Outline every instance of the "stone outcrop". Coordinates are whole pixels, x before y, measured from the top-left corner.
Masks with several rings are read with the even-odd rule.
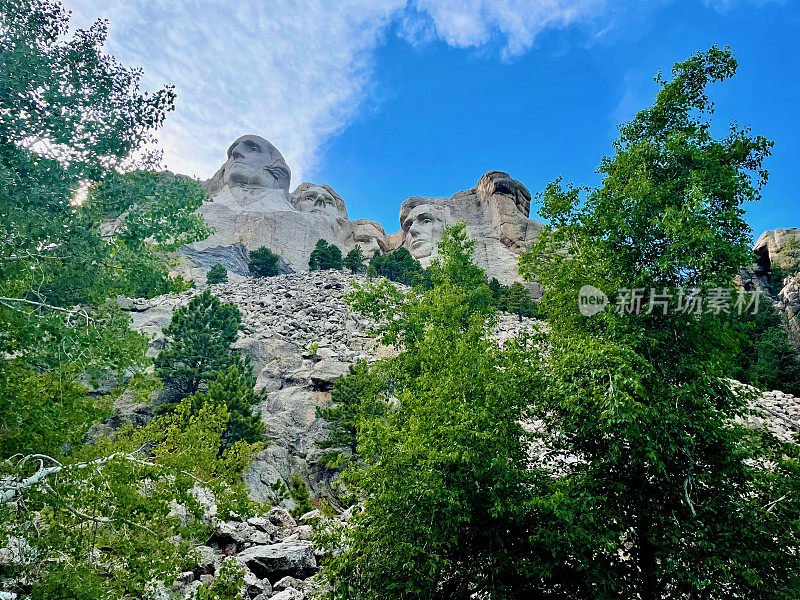
[[[344,200],[329,186],[304,182],[289,194],[291,170],[276,147],[260,136],[246,135],[234,141],[227,152],[227,160],[206,185],[210,199],[198,211],[215,232],[207,239],[183,248],[181,264],[172,272],[201,283],[208,269],[218,263],[236,276],[247,276],[248,252],[264,245],[282,257],[282,272],[307,270],[310,254],[319,238],[340,247],[345,253],[359,244],[366,259],[378,252],[387,253],[404,246],[426,267],[432,260],[444,227],[464,220],[469,232],[476,242],[475,260],[489,275],[508,285],[518,279],[517,258],[535,239],[542,225],[529,218],[531,193],[520,183],[501,171],[487,172],[473,188],[446,198],[413,197],[403,202],[400,211],[400,230],[388,235],[379,223],[365,219],[349,220]]]
[[[170,598],[193,598],[198,587],[213,582],[225,561],[235,561],[244,571],[244,581],[243,598],[260,600],[273,599],[284,599],[304,600],[309,597],[317,585],[313,577],[319,569],[318,559],[320,555],[311,542],[312,527],[309,523],[320,520],[320,514],[316,511],[302,516],[298,522],[283,508],[274,508],[265,514],[242,521],[222,521],[212,517],[213,530],[205,544],[196,548],[195,565],[193,569],[180,573],[169,593]]]
[[[517,262],[520,255],[534,242],[542,227],[541,223],[529,218],[531,195],[521,182],[512,179],[506,172],[490,171],[481,178],[475,187],[447,198],[411,197],[402,204],[400,215],[401,231],[394,236],[394,243],[398,242],[426,267],[435,256],[436,246],[445,227],[461,221],[466,222],[468,234],[475,240],[475,262],[484,269],[490,277],[495,277],[502,283],[507,285],[520,279],[517,270]]]
[[[366,278],[333,271],[315,271],[258,279],[251,278],[207,287],[222,300],[235,303],[242,313],[242,329],[233,347],[251,356],[257,378],[256,388],[267,393],[260,406],[269,445],[256,457],[245,476],[253,497],[261,501],[279,501],[290,508],[294,505],[289,498],[276,498],[275,483],[280,480],[290,486],[292,473],[300,475],[308,484],[312,496],[330,494],[333,472],[320,463],[322,452],[315,443],[325,435],[324,422],[316,417],[316,407],[329,405],[332,385],[336,378],[347,373],[350,365],[360,360],[372,362],[392,353],[392,349],[381,346],[369,332],[377,325],[369,319],[352,312],[342,298],[357,280],[361,282]],[[134,304],[120,300],[133,319],[132,329],[146,333],[151,337],[149,354],[155,356],[164,346],[162,330],[169,324],[173,311],[202,290],[197,289],[173,296],[167,295]],[[497,329],[498,339],[503,340],[535,327],[536,322],[503,314]],[[134,410],[126,404],[120,404],[124,414],[114,417],[118,421]]]
[[[755,245],[753,250],[757,257],[757,270],[761,273],[765,273],[776,267],[783,269],[796,269],[800,263],[800,229],[796,228],[778,229],[762,233]]]
[[[763,232],[753,248],[757,263],[741,274],[743,288],[753,291],[757,290],[762,292],[770,299],[777,310],[782,313],[790,342],[800,350],[800,228],[789,228]]]
[[[293,506],[291,499],[275,495],[276,481],[290,486],[292,474],[298,474],[306,481],[312,496],[331,495],[335,473],[321,464],[322,451],[315,445],[325,434],[325,423],[316,417],[316,407],[329,405],[333,382],[358,360],[374,361],[393,353],[393,349],[382,346],[369,333],[376,323],[351,311],[343,298],[355,282],[362,282],[366,278],[333,271],[305,272],[260,279],[250,279],[207,287],[224,301],[236,303],[242,313],[243,325],[234,347],[251,356],[257,378],[256,388],[267,392],[260,405],[268,446],[256,457],[245,476],[254,498],[261,501],[277,502],[288,508]],[[191,290],[181,295],[158,297],[144,303],[122,303],[133,317],[133,328],[151,335],[150,354],[155,355],[164,345],[162,329],[168,325],[173,311],[201,290]],[[800,399],[776,392],[765,395],[755,406],[765,413],[763,420],[778,435],[790,435],[800,420]],[[499,342],[540,327],[540,322],[502,313],[494,335]],[[129,400],[121,399],[114,422],[144,418],[146,407],[131,406]]]

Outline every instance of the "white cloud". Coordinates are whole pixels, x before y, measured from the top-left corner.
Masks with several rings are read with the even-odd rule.
[[[499,39],[503,47],[502,52],[506,57],[519,55],[531,48],[537,35],[546,29],[560,28],[589,20],[606,10],[607,0],[415,0],[415,13],[407,14],[404,32],[412,41],[437,37],[453,46],[463,48],[481,48]]]
[[[168,168],[207,179],[225,159],[224,152],[232,140],[244,133],[256,133],[270,139],[282,152],[293,171],[293,185],[300,183],[314,168],[321,144],[352,121],[371,81],[374,54],[391,22],[399,22],[404,35],[415,40],[439,38],[452,46],[477,49],[499,41],[504,56],[515,56],[530,48],[539,32],[587,20],[603,10],[607,0],[413,0],[413,6],[405,0],[279,0],[242,2],[226,6],[212,0],[65,0],[65,6],[73,11],[75,26],[86,26],[99,16],[110,19],[109,50],[125,64],[143,66],[148,89],[174,82],[178,96],[176,108],[159,134]]]

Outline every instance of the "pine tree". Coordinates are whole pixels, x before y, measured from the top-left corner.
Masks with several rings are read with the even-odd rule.
[[[337,246],[333,244],[329,244],[323,239],[319,239],[316,244],[310,256],[309,265],[309,270],[327,270],[331,269],[340,270],[342,267],[342,256],[341,249]]]
[[[391,253],[383,255],[376,253],[370,261],[370,266],[374,266],[377,275],[413,287],[415,275],[422,274],[423,270],[421,265],[410,253],[406,248],[401,247]]]
[[[228,410],[229,418],[223,438],[223,448],[228,448],[238,441],[253,443],[260,441],[264,428],[260,412],[253,409],[259,402],[253,388],[253,379],[241,373],[238,366],[233,364],[224,371],[219,371],[214,380],[210,382],[206,393],[196,392],[192,397],[192,411],[198,411],[205,402],[225,404]]]
[[[331,397],[331,407],[318,407],[316,411],[317,416],[325,420],[328,435],[325,439],[317,442],[317,446],[324,449],[344,449],[348,451],[351,459],[357,456],[357,441],[358,419],[362,417],[373,417],[382,413],[385,409],[382,393],[384,386],[376,368],[371,369],[364,360],[349,367],[349,373],[335,381]],[[326,458],[326,462],[337,462],[340,456],[338,452]]]
[[[501,300],[500,308],[510,313],[518,315],[520,321],[525,317],[533,317],[536,313],[536,305],[525,286],[519,282],[514,282],[505,292]]]
[[[210,269],[207,275],[207,284],[215,284],[224,283],[228,281],[228,272],[222,265],[218,263]]]
[[[176,394],[176,400],[207,388],[209,382],[214,379],[219,371],[225,371],[232,365],[236,365],[242,373],[252,377],[249,358],[231,350],[230,345],[236,340],[241,318],[240,310],[233,304],[222,302],[207,290],[191,300],[188,305],[176,310],[168,327],[163,330],[168,343],[155,360],[156,372],[168,388]]]
[[[360,246],[356,245],[346,256],[343,262],[344,267],[349,268],[352,274],[363,272],[365,270],[363,253]]]
[[[248,265],[249,270],[252,275],[256,277],[270,277],[280,274],[279,256],[266,247],[263,246],[249,253],[250,259]]]

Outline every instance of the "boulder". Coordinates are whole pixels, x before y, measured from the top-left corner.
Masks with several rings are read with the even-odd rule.
[[[255,546],[245,549],[236,556],[236,560],[247,567],[258,577],[262,579],[266,578],[276,581],[288,575],[300,579],[304,579],[317,571],[317,564],[312,543],[304,540],[298,540],[263,546]]]

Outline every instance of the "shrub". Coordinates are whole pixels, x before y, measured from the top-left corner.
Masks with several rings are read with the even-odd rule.
[[[256,250],[250,252],[250,259],[248,266],[251,275],[258,277],[270,277],[280,274],[279,260],[279,256],[266,247],[262,246]]]
[[[228,281],[228,272],[221,264],[217,264],[210,269],[207,275],[207,284],[215,284],[224,283]]]

